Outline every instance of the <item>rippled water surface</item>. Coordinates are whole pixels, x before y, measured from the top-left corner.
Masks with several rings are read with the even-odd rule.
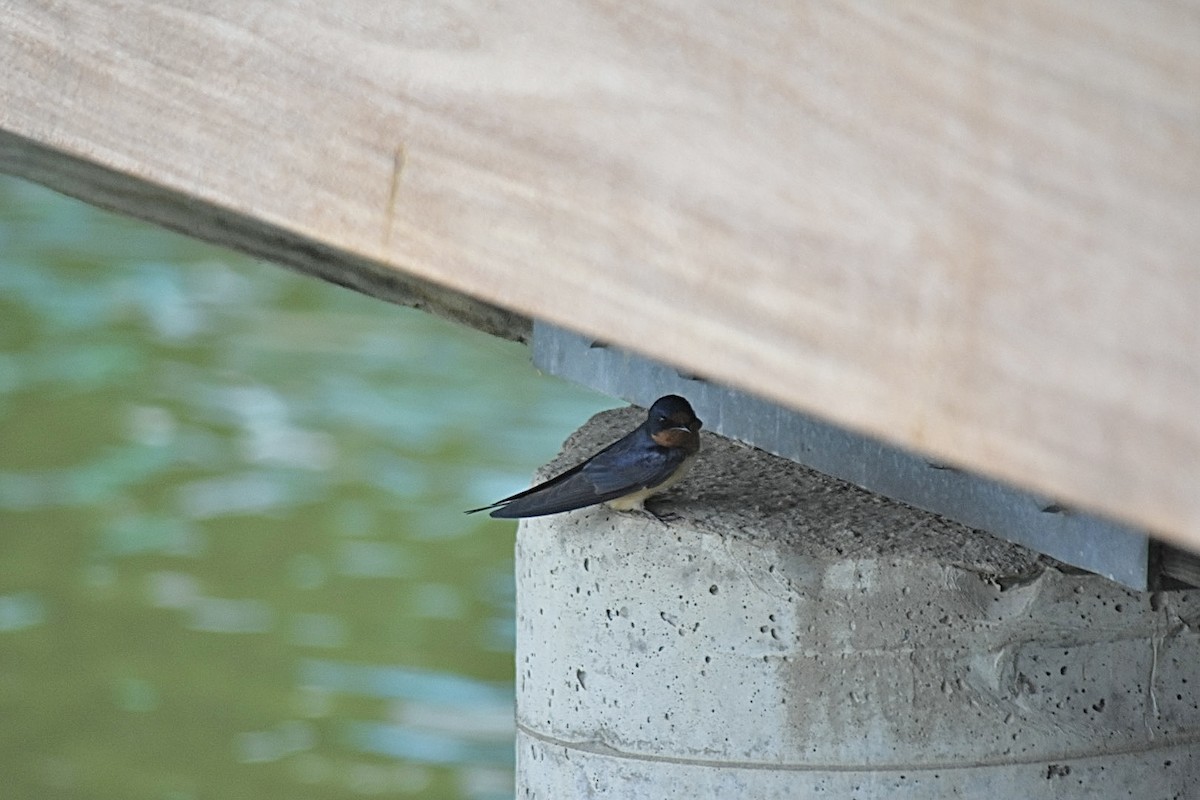
[[[330,798],[353,797],[503,798],[512,796],[512,525],[460,512],[524,487],[533,467],[552,456],[566,433],[611,401],[535,373],[523,348],[97,210],[23,182],[0,178],[0,724],[0,777],[6,798]]]

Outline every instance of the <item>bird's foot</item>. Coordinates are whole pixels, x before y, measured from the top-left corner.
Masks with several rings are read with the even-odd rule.
[[[662,510],[656,510],[644,505],[640,510],[660,523],[667,524],[680,520],[681,516],[674,512]]]

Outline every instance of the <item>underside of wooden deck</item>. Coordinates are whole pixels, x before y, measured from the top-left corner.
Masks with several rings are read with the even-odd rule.
[[[319,3],[259,4],[90,0],[66,4],[0,2],[0,168],[93,202],[251,252],[378,296],[435,310],[499,335],[524,340],[532,318],[546,320],[861,432],[1130,523],[1200,550],[1200,15],[1200,2],[1091,3],[1039,0],[985,6],[964,2],[933,5],[650,2],[632,6],[576,1],[547,5]]]

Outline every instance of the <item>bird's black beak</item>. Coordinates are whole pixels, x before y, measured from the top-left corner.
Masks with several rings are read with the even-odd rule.
[[[694,416],[687,420],[676,418],[671,418],[672,425],[671,429],[674,430],[686,431],[696,433],[702,426],[702,421]]]

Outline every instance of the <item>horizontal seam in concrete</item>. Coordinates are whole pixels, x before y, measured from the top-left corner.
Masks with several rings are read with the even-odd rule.
[[[1022,766],[1047,763],[1059,764],[1090,759],[1149,752],[1174,746],[1200,743],[1200,731],[1184,735],[1166,736],[1149,743],[1090,753],[1065,753],[1006,759],[982,759],[969,762],[937,762],[925,764],[885,764],[863,765],[809,764],[726,761],[684,758],[627,752],[596,741],[569,742],[538,732],[519,722],[516,727],[522,733],[546,744],[595,755],[640,761],[709,768],[815,772],[892,772],[943,771],[989,767]]]
[[[862,648],[783,650],[757,654],[773,658],[806,659],[891,655],[908,656],[923,654],[955,654],[965,651],[976,652],[983,642],[982,653],[996,655],[1013,645],[1029,644],[1032,640],[1028,636],[1012,635],[988,639],[984,633],[973,636],[949,637],[939,640],[930,639],[927,643],[908,644],[891,647],[885,645]],[[1064,629],[1062,638],[1049,642],[1053,647],[1070,648],[1085,647],[1091,645],[1145,641],[1148,645],[1153,639],[1164,640],[1174,638],[1178,633],[1168,633],[1163,636],[1156,634],[1126,635],[1117,634],[1107,638],[1097,637],[1071,636],[1072,631]],[[781,627],[777,624],[770,627]]]

